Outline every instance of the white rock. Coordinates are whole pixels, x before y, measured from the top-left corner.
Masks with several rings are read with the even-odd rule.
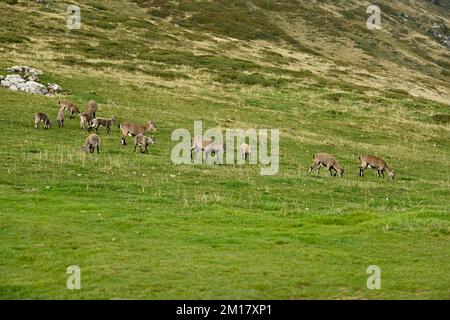
[[[36,81],[40,79],[35,75],[32,74],[30,75],[27,74],[27,76],[26,74],[27,80],[32,81]]]
[[[27,92],[38,94],[45,94],[48,92],[47,88],[43,85],[37,82],[33,81],[30,81],[26,82],[26,84],[29,89]]]
[[[61,92],[62,90],[61,86],[57,85],[59,84],[52,83],[48,83],[47,86],[48,90],[51,91],[56,92],[54,93]]]
[[[6,80],[11,84],[9,85],[13,85],[13,84],[17,86],[17,84],[21,83],[25,83],[26,81],[19,75],[7,75],[5,79]]]
[[[17,87],[19,91],[27,91],[28,85],[27,87],[26,83],[17,83],[16,86]]]
[[[22,91],[31,93],[44,95],[51,96],[50,92],[55,93],[62,91],[62,88],[56,84],[48,83],[48,87],[38,82],[38,77],[44,73],[42,71],[26,66],[14,66],[6,69],[8,72],[19,73],[22,75],[17,74],[9,75],[5,77],[0,75],[0,85],[8,88],[14,91]]]
[[[44,73],[40,70],[26,66],[12,66],[14,67],[4,69],[8,72],[15,73],[21,73],[25,75],[28,79],[34,81],[38,80],[39,76],[43,74]]]

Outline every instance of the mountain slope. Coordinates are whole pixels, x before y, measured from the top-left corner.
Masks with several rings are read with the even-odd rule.
[[[332,1],[216,1],[200,2],[189,0],[175,2],[134,0],[143,10],[128,2],[102,4],[95,1],[81,1],[83,29],[66,33],[64,12],[65,3],[48,0],[48,7],[22,3],[15,6],[3,5],[4,34],[25,42],[30,51],[37,50],[42,55],[49,54],[55,63],[91,65],[97,68],[115,67],[169,78],[174,77],[187,78],[186,73],[181,74],[169,69],[176,63],[194,69],[209,80],[208,74],[212,74],[215,80],[224,83],[238,81],[262,83],[266,85],[277,84],[287,78],[290,82],[303,81],[306,72],[311,72],[325,82],[330,80],[373,88],[399,90],[417,96],[444,102],[449,100],[449,66],[450,54],[442,39],[449,37],[449,9],[446,1],[437,6],[425,1],[379,2],[382,12],[382,30],[369,30],[365,27],[367,2],[352,0],[340,5]],[[5,37],[3,52],[18,47]],[[255,79],[239,75],[242,70],[255,75]],[[24,15],[36,18],[23,19]],[[44,17],[52,18],[50,23]]]
[[[365,30],[367,1],[346,1],[347,7],[332,1],[76,1],[82,13],[81,30],[66,30],[66,10],[69,3],[48,0],[44,3],[0,1],[0,74],[13,65],[29,65],[45,72],[40,81],[61,84],[64,93],[51,97],[0,89],[0,240],[0,297],[6,299],[356,299],[447,299],[450,295],[450,210],[448,196],[450,185],[450,144],[448,76],[449,51],[427,27],[435,22],[445,31],[448,26],[448,5],[443,0],[438,7],[424,1],[378,2],[383,10],[382,31]],[[172,132],[183,127],[193,133],[194,120],[203,120],[203,128],[280,129],[280,167],[277,176],[260,176],[260,165],[176,165],[171,162]],[[101,154],[82,156],[81,147],[89,133],[80,129],[78,119],[66,119],[64,128],[58,128],[55,122],[60,98],[70,99],[84,111],[88,100],[93,99],[99,103],[98,116],[139,123],[152,119],[157,123],[156,142],[147,154],[134,153],[130,137],[127,146],[120,145],[120,133],[115,125],[109,135],[100,127]],[[358,156],[364,153],[379,155],[397,170],[396,181],[378,178],[375,171],[359,177]],[[345,169],[343,178],[332,177],[326,172],[307,174],[314,153],[331,152]],[[381,267],[382,290],[370,290],[366,287],[368,265]],[[66,269],[73,264],[81,268],[81,290],[68,290]],[[33,113],[46,112],[54,124],[50,130],[34,129]]]

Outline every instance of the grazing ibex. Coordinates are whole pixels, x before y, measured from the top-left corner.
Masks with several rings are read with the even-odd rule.
[[[360,157],[359,155],[360,165],[359,167],[360,171],[359,175],[364,177],[364,171],[367,167],[378,170],[377,171],[377,173],[380,178],[381,175],[384,179],[384,172],[387,171],[390,178],[394,180],[396,173],[394,169],[389,167],[388,166],[384,160],[376,156],[370,155],[361,155]]]
[[[38,129],[39,124],[41,121],[44,122],[44,127],[45,129],[49,129],[51,125],[49,118],[46,114],[39,112],[38,112],[34,114],[35,119],[34,122],[35,128]]]
[[[79,114],[80,122],[80,128],[84,130],[85,129],[89,130],[90,132],[93,118],[91,114],[85,112]]]
[[[242,159],[247,160],[248,157],[252,156],[253,152],[252,148],[249,144],[243,143],[240,147],[240,148]]]
[[[100,139],[100,137],[96,134],[90,134],[85,141],[84,145],[82,147],[82,151],[86,153],[89,148],[89,152],[92,153],[97,149],[97,153],[99,153]]]
[[[100,126],[104,126],[106,128],[106,132],[109,133],[111,125],[113,125],[116,119],[113,115],[113,117],[109,119],[105,118],[96,118],[92,120],[91,128],[95,128],[96,130],[97,133]]]
[[[149,131],[157,131],[157,129],[155,123],[151,120],[149,121],[148,121],[146,125],[136,124],[125,122],[121,124],[118,125],[118,127],[121,131],[121,141],[122,145],[126,145],[126,140],[125,140],[128,135],[133,136],[133,137],[139,134],[144,134]]]
[[[195,155],[200,151],[203,151],[209,144],[213,143],[213,140],[209,139],[203,139],[203,137],[201,136],[196,136],[191,139],[192,140],[191,151],[191,159],[194,159]]]
[[[90,100],[87,104],[87,113],[91,114],[93,118],[96,118],[97,104],[94,100]]]
[[[137,146],[139,146],[141,153],[148,153],[148,148],[149,144],[155,144],[155,139],[152,135],[152,137],[148,137],[142,134],[139,134],[135,136],[135,140],[134,151],[135,153],[136,151]]]
[[[59,103],[60,109],[62,108],[70,112],[70,118],[74,118],[74,114],[80,114],[80,112],[77,106],[71,102],[67,100],[60,100]]]
[[[341,178],[343,176],[344,170],[342,166],[338,163],[334,157],[329,154],[325,153],[318,153],[313,156],[314,162],[312,166],[311,165],[308,174],[310,174],[313,169],[317,167],[317,174],[321,173],[320,172],[320,167],[325,166],[327,167],[329,171],[331,176],[336,176],[337,173]],[[336,171],[335,172],[334,175],[332,170]]]
[[[60,108],[57,115],[57,122],[59,127],[63,127],[64,125],[64,109],[62,108]]]
[[[214,153],[214,155],[220,155],[225,153],[226,151],[226,144],[222,143],[216,143],[214,142],[209,144],[204,148],[205,156],[205,161],[207,161],[210,154]],[[218,160],[220,161],[224,160],[222,159],[223,160]]]

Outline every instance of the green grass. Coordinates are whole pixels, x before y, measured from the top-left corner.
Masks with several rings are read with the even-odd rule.
[[[345,82],[305,69],[287,67],[279,53],[261,49],[263,62],[220,53],[191,51],[191,42],[165,24],[142,20],[148,13],[136,6],[127,7],[127,14],[137,19],[122,19],[125,4],[113,1],[83,1],[81,5],[89,11],[87,27],[61,40],[58,32],[43,40],[45,47],[38,57],[30,50],[13,56],[0,49],[0,69],[16,64],[29,64],[44,71],[43,82],[56,82],[63,87],[65,95],[84,109],[89,98],[99,102],[98,116],[115,116],[121,121],[144,122],[150,118],[157,122],[156,145],[150,147],[150,155],[134,153],[130,137],[127,146],[120,145],[119,131],[115,125],[108,136],[101,127],[101,154],[83,157],[80,147],[89,133],[80,130],[78,121],[66,118],[65,128],[56,128],[57,97],[51,98],[0,89],[0,127],[3,137],[0,150],[0,299],[319,299],[449,299],[450,212],[449,197],[450,133],[448,124],[432,122],[432,115],[448,115],[449,105],[408,95],[407,91],[394,88],[387,90],[372,88],[363,83]],[[204,120],[203,128],[280,128],[280,172],[274,176],[260,176],[258,166],[239,166],[173,165],[169,159],[173,145],[169,135],[177,128],[193,129],[194,120]],[[358,177],[358,155],[364,153],[378,154],[397,170],[396,181],[378,179],[370,170],[364,178]],[[343,179],[331,177],[323,169],[320,177],[307,173],[315,152],[331,152],[346,169]],[[378,264],[382,274],[382,290],[367,290],[366,267]],[[81,290],[68,291],[66,268],[70,265],[81,266]],[[47,113],[54,121],[51,130],[33,129],[33,114],[38,111]],[[252,3],[277,12],[289,9],[261,0]],[[24,36],[33,40],[30,45],[39,46],[31,26],[24,24]],[[58,20],[42,16],[48,28],[59,30]],[[159,45],[153,48],[144,41],[146,33],[159,34],[151,39]],[[27,11],[36,12],[35,4],[20,3]],[[44,11],[57,12],[62,4],[57,2]],[[101,24],[94,22],[109,13],[114,17]],[[20,43],[7,43],[9,50],[21,49]],[[128,35],[113,30],[130,30]],[[14,10],[0,4],[13,15]]]
[[[449,175],[434,156],[448,154],[448,138],[439,149],[417,137],[409,136],[409,148],[396,148],[397,136],[414,124],[405,123],[388,134],[379,146],[375,138],[369,151],[383,150],[398,171],[398,181],[382,181],[369,172],[364,180],[357,176],[357,154],[364,151],[344,141],[334,147],[313,143],[302,143],[287,137],[296,132],[291,110],[298,94],[267,96],[260,90],[253,106],[239,110],[232,106],[220,105],[220,116],[237,115],[239,122],[259,108],[247,125],[267,126],[274,119],[271,105],[286,104],[285,111],[276,111],[277,121],[282,130],[280,174],[272,177],[260,177],[258,168],[251,166],[175,166],[170,163],[171,131],[179,127],[192,128],[194,117],[219,110],[199,97],[182,97],[172,90],[162,89],[139,90],[131,108],[127,103],[133,89],[81,75],[62,83],[72,92],[85,92],[85,87],[95,87],[99,101],[104,101],[99,114],[138,121],[149,118],[156,119],[160,129],[155,146],[148,155],[134,154],[131,146],[120,146],[117,128],[107,137],[101,130],[102,144],[101,155],[82,159],[80,147],[87,134],[79,130],[77,121],[68,119],[66,128],[32,129],[32,115],[37,109],[56,116],[57,100],[2,90],[0,115],[4,137],[0,155],[2,159],[1,189],[2,279],[1,294],[3,298],[327,298],[448,298],[448,243],[450,232],[448,197]],[[335,140],[359,141],[361,136],[382,135],[378,130],[364,135],[362,129],[343,126],[342,132],[328,127],[336,118],[298,107],[300,115],[320,119],[320,127],[305,122],[297,135],[334,132]],[[307,176],[306,171],[313,153],[324,150],[334,153],[348,170],[343,179],[332,178],[323,172],[321,177]],[[371,264],[380,265],[383,273],[383,289],[375,292],[365,289],[365,268]],[[65,289],[65,268],[73,263],[82,268],[82,290],[75,292]],[[341,123],[364,119],[342,112]],[[250,98],[236,92],[227,92],[237,99]],[[196,105],[195,113],[185,111],[189,105]],[[416,150],[412,159],[408,154],[409,150]],[[347,100],[335,109],[349,105]],[[16,118],[17,109],[23,116]],[[164,105],[172,106],[169,113]]]

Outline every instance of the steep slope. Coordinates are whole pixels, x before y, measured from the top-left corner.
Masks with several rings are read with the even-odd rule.
[[[71,65],[90,66],[100,70],[110,67],[169,79],[178,78],[229,83],[260,84],[270,86],[286,82],[304,82],[305,76],[311,75],[310,80],[324,84],[335,81],[345,86],[355,84],[371,89],[393,90],[443,102],[449,102],[449,64],[450,56],[448,44],[449,30],[449,6],[443,0],[438,6],[425,1],[377,1],[382,11],[382,30],[368,30],[365,25],[368,15],[366,11],[368,3],[363,1],[348,1],[339,5],[332,1],[206,1],[183,0],[175,2],[134,0],[134,2],[80,1],[83,28],[67,33],[65,29],[65,3],[49,0],[45,6],[21,2],[17,5],[3,5],[2,26],[3,52],[21,56],[24,52],[15,52],[14,48],[27,47],[29,52],[37,51],[44,61]],[[174,63],[195,71],[196,75],[173,70]],[[138,3],[142,10],[132,3]]]

